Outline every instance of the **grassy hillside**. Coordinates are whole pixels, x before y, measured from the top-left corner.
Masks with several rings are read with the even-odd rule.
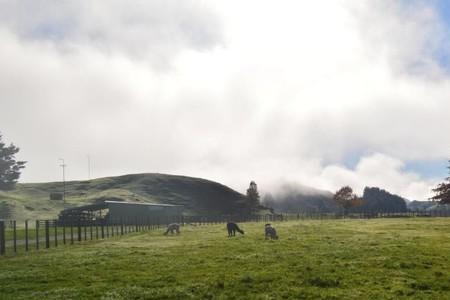
[[[240,211],[245,203],[245,199],[243,195],[221,184],[203,179],[190,177],[159,174],[133,174],[124,176],[101,178],[88,181],[74,181],[66,182],[66,202],[65,207],[79,206],[105,200],[119,200],[140,202],[179,204],[184,205],[187,214],[226,214]],[[64,207],[63,201],[51,200],[48,195],[52,192],[59,192],[63,190],[61,182],[53,182],[49,183],[18,184],[16,190],[5,192],[0,192],[0,218],[7,218],[21,220],[43,218],[54,218]]]
[[[224,224],[209,226],[184,226],[179,236],[162,236],[162,230],[138,233],[97,242],[86,242],[78,245],[0,258],[0,299],[7,299],[352,299],[450,299],[450,218],[425,218],[418,219],[330,220],[294,221],[274,224],[280,237],[277,241],[264,241],[262,223],[241,223],[246,235],[227,238]]]

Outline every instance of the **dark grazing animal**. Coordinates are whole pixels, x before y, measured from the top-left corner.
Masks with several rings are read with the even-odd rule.
[[[271,224],[267,223],[269,224],[265,224],[265,239],[269,239],[268,238],[277,240],[278,238],[275,228],[271,226]]]
[[[236,232],[237,231],[242,234],[244,234],[244,231],[240,229],[236,223],[229,222],[228,224],[227,222],[227,227],[228,235],[229,237],[234,236],[235,236]]]
[[[166,235],[170,232],[172,234],[174,234],[175,231],[177,235],[178,234],[180,233],[180,224],[176,223],[172,223],[168,225],[167,228],[166,232],[163,234]]]

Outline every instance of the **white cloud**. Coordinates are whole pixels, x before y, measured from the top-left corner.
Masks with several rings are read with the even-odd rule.
[[[152,67],[162,69],[170,67],[171,58],[186,48],[192,48],[200,51],[214,47],[222,41],[219,15],[209,6],[204,3],[196,1],[186,1],[164,0],[145,1],[141,0],[131,2],[119,0],[112,0],[107,2],[77,1],[34,1],[1,1],[0,17],[4,26],[13,32],[23,40],[45,41],[55,43],[62,51],[78,51],[80,47],[94,48],[103,51],[104,55],[122,53],[134,59],[138,59],[140,64],[150,63]]]
[[[87,174],[86,154],[91,154],[95,177],[135,172],[167,172],[206,177],[223,182],[243,192],[251,178],[267,187],[285,179],[332,189],[344,183],[359,189],[365,185],[380,185],[406,197],[423,198],[430,183],[425,177],[403,171],[401,163],[410,160],[431,160],[446,157],[450,148],[450,140],[442,139],[442,133],[450,130],[449,75],[436,58],[436,53],[448,49],[447,30],[431,7],[422,2],[409,3],[386,1],[289,1],[278,3],[263,1],[236,3],[228,1],[208,2],[142,1],[133,6],[124,1],[103,2],[66,2],[52,5],[39,1],[20,2],[1,1],[0,30],[0,129],[5,137],[22,147],[21,158],[29,161],[23,181],[56,180],[60,177],[56,158],[63,157],[68,161],[68,178],[84,178]],[[357,155],[363,157],[355,170],[340,167],[346,158]],[[369,168],[371,160],[386,166],[375,171]]]
[[[343,166],[335,165],[326,166],[315,180],[319,184],[332,191],[336,191],[341,187],[347,185],[351,186],[357,193],[362,194],[364,187],[381,187],[391,192],[411,200],[427,200],[431,195],[431,189],[436,186],[436,179],[425,179],[418,174],[411,172],[405,171],[403,162],[399,160],[376,152],[375,154],[362,158],[353,170],[347,168]]]

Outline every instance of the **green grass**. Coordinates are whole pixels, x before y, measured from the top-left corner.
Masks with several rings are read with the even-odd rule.
[[[274,224],[281,238],[276,241],[264,241],[262,223],[246,223],[240,224],[247,234],[228,239],[224,224],[209,226],[185,226],[179,236],[162,236],[162,230],[132,234],[99,242],[88,242],[83,244],[0,258],[0,299],[274,299],[450,299],[450,219],[438,218],[422,219],[330,220],[294,221]]]

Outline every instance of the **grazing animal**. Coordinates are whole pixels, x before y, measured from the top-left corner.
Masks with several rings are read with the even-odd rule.
[[[180,233],[180,224],[176,223],[172,223],[168,225],[167,228],[166,232],[163,234],[166,235],[170,232],[172,234],[174,234],[175,231],[177,235],[178,234]]]
[[[233,223],[229,222],[228,224],[227,222],[227,227],[228,235],[229,237],[234,236],[235,236],[236,232],[237,231],[242,234],[244,234],[244,231],[240,229],[236,223]]]
[[[267,223],[269,224],[265,224],[265,239],[269,239],[268,238],[277,240],[278,238],[275,228],[271,226],[271,224]]]

